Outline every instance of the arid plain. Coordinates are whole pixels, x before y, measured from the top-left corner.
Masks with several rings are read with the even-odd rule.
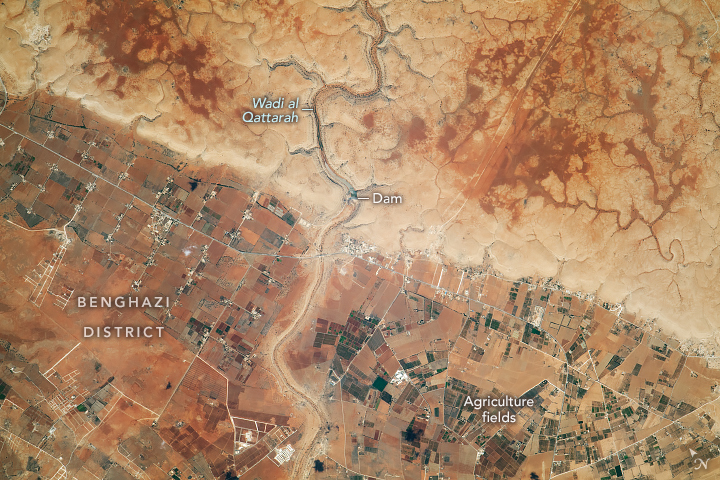
[[[14,95],[45,88],[123,124],[136,123],[139,134],[195,159],[239,168],[254,186],[268,186],[298,207],[328,218],[341,209],[346,191],[325,179],[320,164],[325,161],[357,189],[381,189],[403,195],[403,204],[387,210],[364,205],[350,225],[352,233],[387,252],[418,251],[470,266],[489,260],[502,272],[513,277],[534,274],[557,277],[572,290],[590,291],[650,318],[679,336],[707,336],[716,310],[718,191],[715,109],[717,102],[717,4],[700,2],[520,2],[370,3],[380,22],[359,2],[316,3],[187,1],[171,9],[162,2],[41,2],[33,9],[15,1],[0,7],[3,23],[1,63],[5,83]],[[252,98],[266,95],[299,99],[317,110],[291,125],[255,125],[242,122],[242,113],[252,108]]]
[[[11,391],[6,442],[27,442],[40,471],[105,478],[158,478],[168,471],[215,476],[349,478],[353,475],[478,478],[601,478],[601,470],[663,477],[665,464],[691,476],[687,447],[718,454],[715,422],[720,264],[720,128],[715,120],[720,100],[720,3],[709,1],[354,1],[43,1],[0,4],[0,153],[4,170],[0,254],[3,260],[2,336]],[[533,394],[542,409],[519,412],[524,422],[506,430],[482,426],[457,404],[459,392]],[[129,295],[134,291],[167,296],[172,306],[156,311],[82,313],[72,306],[78,294]],[[166,325],[168,338],[136,344],[80,338],[83,325]],[[248,123],[258,98],[285,99],[280,114],[298,114],[292,123]],[[60,432],[48,449],[25,429],[33,422]],[[357,199],[377,194],[402,196],[402,204],[383,205]],[[15,449],[7,464],[20,465],[24,454]],[[42,394],[22,388],[26,376]],[[688,427],[702,433],[678,441]],[[139,364],[114,360],[124,354]]]

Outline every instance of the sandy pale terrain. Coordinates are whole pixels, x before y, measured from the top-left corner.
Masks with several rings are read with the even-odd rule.
[[[684,337],[704,337],[713,329],[717,307],[719,191],[718,174],[718,26],[714,2],[449,2],[275,2],[246,1],[233,4],[211,1],[125,3],[70,0],[23,5],[16,1],[0,5],[0,75],[12,96],[45,89],[56,95],[80,100],[84,106],[120,124],[136,123],[140,135],[196,159],[236,168],[251,186],[273,191],[283,200],[325,221],[339,212],[352,189],[403,196],[403,204],[380,207],[365,202],[347,227],[350,234],[387,252],[421,252],[469,267],[489,260],[498,271],[512,278],[537,274],[557,278],[569,289],[588,291],[646,317],[658,317],[660,326]],[[296,99],[312,113],[295,108],[296,123],[246,123],[242,118],[257,97]],[[330,181],[329,168],[348,183]]]

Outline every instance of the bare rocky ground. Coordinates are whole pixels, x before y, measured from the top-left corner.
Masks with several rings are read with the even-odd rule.
[[[715,357],[718,299],[720,194],[718,122],[718,4],[700,1],[426,2],[264,2],[258,1],[118,2],[51,0],[31,3],[7,2],[0,5],[0,80],[12,97],[41,90],[76,101],[121,127],[132,125],[145,140],[158,142],[205,165],[227,164],[240,172],[249,186],[271,192],[325,226],[352,201],[346,188],[329,180],[329,169],[358,191],[403,195],[403,204],[384,207],[362,204],[337,231],[346,235],[345,250],[355,253],[373,250],[386,254],[419,253],[454,266],[489,267],[508,278],[543,275],[574,291],[590,292],[648,320],[647,326],[678,337],[684,353]],[[247,124],[241,119],[256,97],[295,98],[315,109],[291,125]]]

